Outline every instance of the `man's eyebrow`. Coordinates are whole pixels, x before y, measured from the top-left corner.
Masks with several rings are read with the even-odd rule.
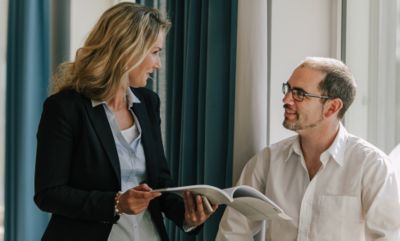
[[[302,88],[296,87],[291,88],[293,89],[305,92],[305,93],[309,93],[306,91]]]
[[[297,90],[302,91],[306,93],[309,93],[303,89],[304,88],[296,87],[292,87],[288,82],[287,84],[289,88]]]

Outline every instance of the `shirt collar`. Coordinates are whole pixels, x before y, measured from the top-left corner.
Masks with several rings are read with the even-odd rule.
[[[127,91],[127,100],[129,108],[131,108],[132,107],[134,103],[141,103],[140,101],[130,88],[128,88]],[[92,107],[95,107],[101,104],[106,104],[106,101],[100,101],[91,99]]]
[[[129,108],[131,108],[132,107],[134,103],[141,103],[140,101],[130,88],[128,88],[127,93],[127,99]]]
[[[341,166],[343,165],[344,159],[344,155],[345,147],[348,137],[348,133],[344,126],[340,122],[339,126],[339,130],[335,138],[335,139],[329,148],[321,154],[321,160],[325,166],[330,156],[334,160]],[[298,154],[296,155],[302,156],[302,152],[300,144],[299,136],[297,135],[290,148],[289,149],[286,160],[285,161],[289,160],[293,153]]]
[[[297,135],[293,137],[294,139],[292,143],[291,144],[290,148],[288,150],[287,156],[285,160],[285,162],[288,161],[293,154],[294,153],[300,156],[302,156],[302,153],[299,140],[299,136]]]
[[[322,153],[321,158],[323,160],[328,158],[322,158],[327,155],[332,157],[332,159],[336,161],[340,166],[343,166],[344,161],[344,157],[345,147],[348,137],[348,133],[344,126],[340,122],[339,126],[339,130],[335,138],[335,139],[331,145],[326,151]]]

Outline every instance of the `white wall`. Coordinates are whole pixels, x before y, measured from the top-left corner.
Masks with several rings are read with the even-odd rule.
[[[71,0],[71,13],[70,36],[71,40],[70,45],[71,52],[70,57],[71,60],[75,58],[76,51],[82,46],[89,33],[103,12],[107,9],[114,4],[115,0],[83,0],[85,1],[77,0]]]
[[[267,26],[267,1],[263,0],[258,0],[246,1],[242,0],[238,1],[237,50],[236,85],[235,102],[234,148],[233,153],[234,158],[233,169],[233,180],[236,181],[240,174],[242,168],[248,159],[255,153],[267,145],[267,97],[268,93],[267,72],[267,59],[268,55],[267,48],[267,39],[268,35]],[[258,27],[248,27],[252,25]]]
[[[283,106],[282,101],[283,95],[281,89],[282,83],[287,81],[293,70],[305,57],[310,56],[337,57],[336,46],[331,46],[336,44],[337,29],[332,27],[336,25],[337,18],[332,17],[337,15],[337,8],[334,0],[325,1],[315,0],[302,0],[298,1],[284,0],[274,0],[272,4],[272,11],[271,48],[271,66],[270,93],[269,128],[270,132],[269,139],[269,143],[274,143],[295,133],[283,128],[282,124],[283,118]]]

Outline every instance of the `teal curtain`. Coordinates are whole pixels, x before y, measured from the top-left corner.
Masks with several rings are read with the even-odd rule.
[[[222,188],[231,187],[232,171],[233,141],[236,45],[237,0],[206,0],[198,1],[172,0],[167,2],[167,9],[173,25],[167,37],[167,82],[166,151],[173,177],[177,178],[178,185],[207,184]],[[172,240],[202,240],[207,241],[214,240],[218,229],[218,224],[223,212],[222,206],[206,223],[201,233],[196,237],[192,237],[182,232],[168,222],[168,230]]]
[[[48,215],[38,210],[33,201],[35,155],[36,151],[36,131],[42,107],[42,103],[47,94],[50,67],[49,54],[49,10],[48,1],[38,0],[10,0],[9,6],[7,52],[6,128],[6,142],[5,213],[5,241],[35,241],[39,240],[48,221]]]

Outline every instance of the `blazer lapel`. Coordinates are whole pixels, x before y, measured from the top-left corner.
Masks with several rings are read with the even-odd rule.
[[[85,104],[88,114],[89,118],[90,118],[94,128],[111,163],[118,180],[121,180],[121,176],[119,160],[118,155],[115,144],[111,129],[104,109],[102,105],[99,105],[95,107],[91,106],[90,100]]]
[[[150,121],[148,117],[148,115],[143,99],[138,97],[140,96],[135,92],[139,99],[140,99],[141,103],[134,103],[132,107],[132,110],[135,114],[139,120],[142,132],[142,143],[146,159],[146,163],[147,177],[149,183],[153,183],[155,176],[155,172],[157,165],[155,162],[155,158],[153,156],[152,150],[154,145],[153,140],[151,136],[151,130]]]

